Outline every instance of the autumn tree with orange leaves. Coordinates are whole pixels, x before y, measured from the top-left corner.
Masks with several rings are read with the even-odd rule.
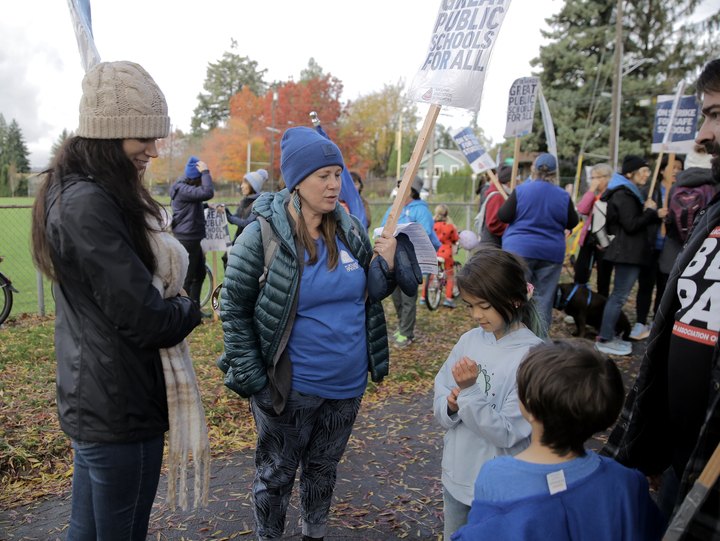
[[[292,80],[279,84],[275,90],[270,90],[262,96],[256,97],[247,87],[230,99],[230,118],[240,120],[249,128],[249,132],[263,141],[264,157],[269,161],[272,132],[266,128],[272,128],[273,91],[278,92],[278,100],[275,105],[275,129],[280,130],[275,136],[275,146],[273,160],[274,178],[279,178],[280,170],[280,141],[285,130],[291,127],[300,126],[312,127],[310,112],[316,111],[323,127],[330,137],[340,148],[348,166],[352,165],[353,150],[357,143],[355,133],[341,134],[339,121],[344,109],[340,101],[343,86],[340,80],[330,74],[324,74],[299,83]]]

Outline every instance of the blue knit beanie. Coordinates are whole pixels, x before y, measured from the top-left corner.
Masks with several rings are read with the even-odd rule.
[[[243,177],[250,185],[256,194],[260,194],[262,185],[268,177],[268,172],[264,169],[258,169],[257,171],[248,173]]]
[[[324,167],[336,165],[345,168],[342,155],[338,147],[331,141],[325,138],[313,129],[305,127],[294,127],[287,130],[284,134],[281,141],[281,171],[289,193],[293,191],[297,185],[314,172]]]
[[[185,171],[185,177],[192,179],[200,177],[201,175],[196,166],[196,165],[200,160],[192,155],[186,164]]]

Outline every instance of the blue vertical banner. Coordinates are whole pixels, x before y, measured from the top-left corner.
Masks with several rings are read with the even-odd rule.
[[[67,0],[76,37],[81,58],[81,65],[86,73],[94,66],[100,62],[100,56],[95,45],[92,27],[90,0]]]
[[[558,162],[556,136],[554,126],[546,99],[545,98],[540,86],[538,95],[544,127],[548,152],[553,155],[557,164]]]

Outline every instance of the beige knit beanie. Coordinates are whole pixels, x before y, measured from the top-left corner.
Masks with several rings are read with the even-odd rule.
[[[83,94],[80,103],[78,136],[93,139],[164,138],[168,136],[170,125],[166,100],[162,92],[150,75],[138,64],[126,61],[100,63],[93,67],[84,77],[82,83]]]

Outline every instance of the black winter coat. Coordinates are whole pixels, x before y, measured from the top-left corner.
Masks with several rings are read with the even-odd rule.
[[[61,196],[58,182],[53,185],[46,198],[46,227],[54,267],[60,277],[60,284],[55,286],[56,311],[55,342],[57,361],[56,384],[59,419],[62,430],[75,440],[108,443],[127,443],[145,440],[168,431],[168,413],[164,377],[158,349],[172,346],[183,340],[200,321],[200,312],[188,297],[164,298],[152,284],[152,276],[136,253],[121,211],[113,198],[103,188],[83,177],[74,175],[65,179]]]
[[[672,464],[674,448],[672,442],[674,435],[669,431],[668,358],[675,315],[682,305],[677,293],[678,280],[706,241],[711,231],[720,225],[720,195],[716,195],[708,206],[700,212],[687,240],[672,270],[657,314],[654,319],[647,349],[636,379],[628,395],[620,417],[601,454],[613,458],[625,466],[638,469],[646,475],[660,474]],[[708,379],[708,410],[694,451],[682,476],[679,492],[679,500],[683,498],[698,477],[720,441],[720,344],[716,343],[712,356],[712,369]],[[714,537],[705,532],[706,537],[691,537],[695,539],[717,539],[720,534],[720,517],[717,506],[710,503],[718,501],[720,484],[715,483],[706,503],[694,517],[687,531],[693,531],[699,523],[705,529],[713,529]]]
[[[600,199],[608,202],[607,215],[607,225],[609,232],[615,236],[608,248],[603,260],[619,263],[638,265],[645,265],[649,264],[653,244],[648,241],[648,226],[658,221],[657,212],[652,209],[643,210],[643,205],[633,192],[625,186],[620,186],[612,190],[606,190]]]

